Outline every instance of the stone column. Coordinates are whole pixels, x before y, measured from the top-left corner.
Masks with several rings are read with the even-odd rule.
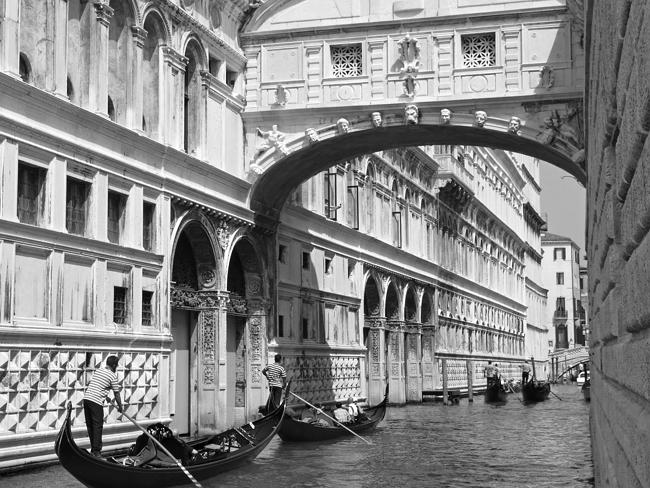
[[[132,25],[131,30],[133,41],[133,45],[132,68],[129,73],[130,79],[127,86],[131,93],[127,93],[127,109],[129,112],[127,118],[130,128],[142,133],[143,101],[142,67],[143,49],[147,34],[147,31],[140,27]]]
[[[130,287],[129,291],[130,295],[130,302],[131,306],[129,312],[130,316],[130,320],[128,323],[133,331],[140,331],[142,327],[142,268],[138,266],[132,266],[130,274]]]
[[[386,73],[385,69],[386,63],[385,40],[381,39],[377,40],[369,41],[367,47],[368,51],[370,84],[370,98],[373,100],[382,100],[386,98],[387,94],[387,90]]]
[[[208,106],[208,95],[211,83],[211,74],[207,71],[203,70],[199,72],[200,78],[200,84],[201,88],[200,92],[199,103],[200,110],[198,123],[197,124],[199,133],[197,135],[198,140],[197,149],[195,156],[200,159],[206,159],[207,152],[206,150]]]
[[[224,327],[219,327],[219,311],[215,309],[207,309],[199,312],[199,349],[198,354],[199,374],[198,411],[199,417],[198,426],[199,432],[206,432],[215,431],[217,427],[217,417],[216,413],[217,401],[216,395],[217,387],[217,368],[216,363],[218,346],[217,342],[218,330]],[[224,374],[218,376],[222,383]]]
[[[20,78],[19,71],[20,31],[19,29],[20,9],[20,1],[12,0],[0,0],[0,69],[17,78]]]
[[[45,188],[45,218],[46,224],[50,229],[61,232],[66,232],[66,198],[67,170],[67,164],[65,160],[56,157],[50,161],[46,177]]]
[[[505,92],[521,91],[521,55],[520,28],[514,29],[504,29],[503,32],[504,49],[503,53],[504,57],[503,63],[505,75]]]
[[[258,107],[259,89],[260,78],[259,75],[259,67],[260,47],[255,47],[245,49],[245,55],[247,59],[246,72],[246,89],[245,93],[246,95],[247,107],[253,109]]]
[[[56,96],[67,99],[67,71],[68,67],[67,58],[67,38],[68,4],[67,0],[55,0],[54,11],[54,57],[53,61],[54,91]]]
[[[125,210],[124,245],[139,249],[143,249],[143,244],[142,240],[143,232],[143,188],[138,185],[133,185],[130,189]]]
[[[6,241],[0,241],[0,324],[11,324],[13,313],[14,294],[13,293],[14,286],[15,260],[15,243]]]
[[[154,216],[153,252],[163,255],[162,269],[156,281],[156,292],[160,326],[160,330],[166,333],[170,330],[171,310],[170,299],[169,282],[171,278],[172,259],[171,252],[171,231],[170,227],[171,215],[171,205],[170,196],[161,193],[156,200],[156,208]]]
[[[307,104],[320,104],[323,100],[323,91],[322,82],[323,74],[322,51],[322,47],[321,43],[316,45],[306,45],[305,48],[306,67],[307,99]]]
[[[0,194],[0,219],[18,222],[17,211],[18,173],[18,144],[14,141],[6,138],[0,141],[0,180],[2,183],[2,191]]]
[[[113,14],[113,9],[107,4],[98,1],[94,3],[95,15],[96,22],[91,22],[90,43],[90,53],[89,102],[89,109],[105,117],[108,117],[107,109],[108,89],[108,41],[110,20]]]
[[[108,241],[107,233],[108,211],[108,177],[106,174],[97,172],[93,180],[90,198],[90,203],[86,225],[87,231],[86,236],[103,241]]]
[[[421,326],[417,325],[412,325],[409,330],[405,335],[405,350],[404,354],[406,362],[406,402],[418,402],[422,401],[423,380],[420,366],[422,357],[421,344],[422,333],[421,332]]]
[[[387,371],[388,381],[390,386],[389,397],[391,403],[403,404],[406,400],[406,384],[404,362],[404,325],[402,321],[391,321],[389,330],[387,325]]]
[[[454,91],[454,83],[452,78],[453,66],[453,32],[441,32],[436,34],[436,37],[438,48],[437,71],[438,75],[438,94],[441,96],[453,95]]]
[[[162,48],[163,60],[165,64],[164,85],[164,102],[163,112],[161,116],[164,122],[161,125],[161,141],[181,150],[183,149],[183,118],[184,74],[188,59],[170,47],[166,46]]]
[[[106,298],[105,300],[107,287],[106,283],[107,273],[107,262],[104,260],[97,259],[93,265],[94,299],[93,315],[92,319],[95,327],[102,328],[106,326],[106,324],[112,322],[112,316],[107,319]]]
[[[365,327],[369,328],[367,341],[368,359],[367,357],[369,375],[368,380],[368,402],[370,405],[379,403],[383,399],[385,390],[385,357],[384,353],[385,349],[384,344],[385,338],[384,319],[366,319]]]

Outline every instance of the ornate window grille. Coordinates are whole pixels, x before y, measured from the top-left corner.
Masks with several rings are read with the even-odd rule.
[[[142,291],[142,326],[152,326],[153,311],[152,313],[153,292],[149,291]]]
[[[114,287],[113,302],[113,322],[117,324],[125,324],[127,316],[127,288],[123,287]]]
[[[461,42],[463,62],[464,67],[471,68],[496,66],[496,46],[495,33],[483,33],[481,34],[461,35]]]
[[[362,48],[361,44],[352,44],[354,45],[332,46],[330,49],[331,54],[332,72],[333,76],[337,78],[341,78],[361,76],[363,68],[362,63]]]
[[[66,192],[66,228],[69,233],[80,235],[84,235],[85,233],[88,200],[90,185],[84,182],[70,178],[68,178]]]
[[[42,169],[24,164],[19,164],[18,173],[18,194],[17,198],[18,218],[20,222],[37,226],[43,214],[43,203],[44,205],[43,191],[46,171]]]

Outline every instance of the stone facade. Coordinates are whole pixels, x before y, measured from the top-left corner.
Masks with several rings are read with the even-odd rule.
[[[585,112],[588,159],[587,248],[589,272],[591,341],[591,423],[596,482],[597,487],[649,487],[650,483],[650,385],[648,378],[650,351],[648,285],[649,281],[650,240],[648,236],[648,172],[650,168],[650,143],[647,138],[650,118],[649,92],[650,64],[648,45],[650,38],[650,12],[648,3],[641,0],[607,1],[587,3],[585,40],[588,48],[587,73],[590,81],[587,87]]]

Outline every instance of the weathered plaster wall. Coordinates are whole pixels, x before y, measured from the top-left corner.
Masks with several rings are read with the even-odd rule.
[[[650,366],[650,273],[648,267],[650,260],[650,204],[648,186],[650,179],[650,141],[646,138],[650,127],[650,5],[644,0],[605,0],[590,3],[587,12],[588,75],[589,79],[586,103],[588,162],[588,243],[592,330],[592,385],[591,420],[596,487],[650,487],[650,383],[648,377]]]

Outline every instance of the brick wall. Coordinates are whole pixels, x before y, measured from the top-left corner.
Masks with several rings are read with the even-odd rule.
[[[645,0],[599,0],[587,3],[585,38],[588,53],[586,103],[588,167],[587,218],[591,323],[592,377],[591,429],[597,487],[650,487],[650,235],[650,141],[647,137],[650,126],[650,3]]]

